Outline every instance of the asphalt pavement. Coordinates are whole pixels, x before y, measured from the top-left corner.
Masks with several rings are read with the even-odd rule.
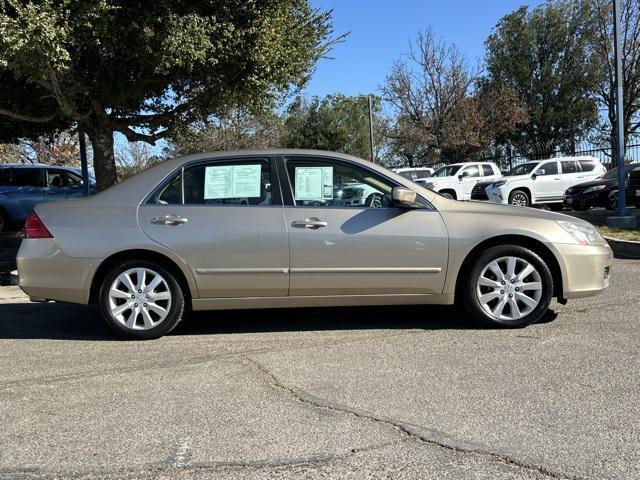
[[[14,286],[0,289],[0,479],[71,478],[75,479],[336,478],[453,479],[640,478],[640,261],[615,260],[611,288],[597,297],[555,304],[542,323],[518,330],[479,329],[455,308],[425,306],[209,312],[191,316],[170,335],[157,341],[127,342],[116,340],[93,308],[74,305],[28,303]]]

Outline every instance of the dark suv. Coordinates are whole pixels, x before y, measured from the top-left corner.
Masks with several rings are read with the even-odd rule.
[[[36,204],[53,201],[83,196],[84,192],[80,169],[68,167],[37,164],[0,164],[0,231],[6,230],[11,226],[21,226]],[[96,192],[90,179],[92,193]]]
[[[639,168],[634,169],[630,174],[628,184],[626,197],[627,197],[629,205],[633,205],[638,208],[640,208],[640,165]]]

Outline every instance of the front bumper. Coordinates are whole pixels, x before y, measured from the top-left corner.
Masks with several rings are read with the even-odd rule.
[[[609,286],[609,277],[613,256],[612,250],[607,246],[587,246],[572,244],[552,244],[557,251],[557,256],[560,264],[563,280],[563,297],[569,299],[586,297],[595,295]]]
[[[18,285],[27,295],[38,301],[53,300],[84,304],[88,303],[91,275],[99,261],[95,259],[71,257],[63,253],[54,239],[23,239],[17,256],[18,276]]]
[[[487,195],[489,201],[493,203],[504,204],[508,204],[508,199],[506,194],[501,187],[493,188],[488,186],[485,191]]]

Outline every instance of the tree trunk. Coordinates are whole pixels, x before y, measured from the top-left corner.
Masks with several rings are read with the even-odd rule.
[[[93,164],[96,177],[96,187],[99,192],[115,184],[117,180],[117,176],[114,152],[114,130],[105,122],[100,122],[96,125],[93,125],[85,129],[91,143],[93,154]]]

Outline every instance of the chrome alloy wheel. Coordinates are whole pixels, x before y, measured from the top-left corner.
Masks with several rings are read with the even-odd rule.
[[[484,267],[479,276],[476,287],[476,294],[483,309],[494,318],[502,320],[517,320],[529,314],[539,305],[542,294],[542,285],[541,276],[532,264],[522,258],[509,256],[494,260]]]
[[[517,206],[526,207],[528,203],[528,200],[525,194],[520,192],[516,192],[512,197],[511,201],[511,205]]]
[[[116,277],[109,290],[108,297],[109,309],[113,317],[120,323],[127,328],[135,330],[148,330],[160,324],[167,316],[171,307],[171,293],[167,281],[158,273],[148,268],[134,268],[125,271]]]

